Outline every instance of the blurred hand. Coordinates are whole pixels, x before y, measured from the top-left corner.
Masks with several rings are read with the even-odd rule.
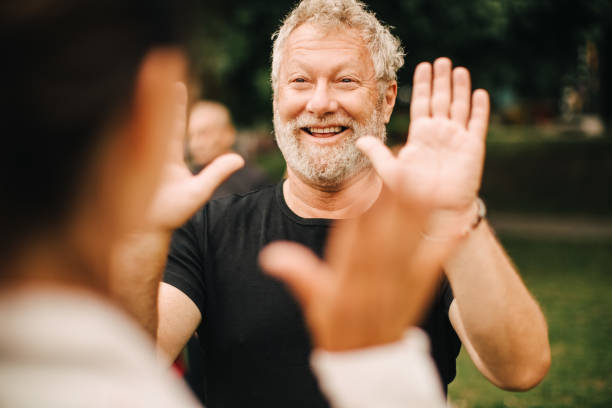
[[[489,116],[489,99],[486,90],[478,89],[472,95],[469,71],[462,67],[452,69],[451,60],[439,57],[434,63],[432,76],[432,65],[426,62],[419,64],[415,69],[411,106],[411,121],[407,143],[395,158],[381,141],[371,137],[362,138],[357,145],[369,158],[387,186],[400,195],[430,203],[435,211],[433,219],[437,226],[444,225],[444,230],[441,234],[451,237],[461,233],[475,218],[477,209],[475,203],[481,181],[485,149],[485,140]],[[440,235],[438,228],[434,233],[428,225],[428,234]]]
[[[440,266],[448,252],[445,244],[433,245],[422,245],[421,224],[427,216],[422,208],[399,201],[387,191],[383,191],[379,200],[372,208],[358,219],[340,221],[332,227],[326,251],[326,261],[321,260],[308,249],[296,243],[280,242],[269,244],[260,255],[261,266],[267,273],[284,281],[296,297],[302,308],[316,348],[336,351],[361,348],[399,340],[407,327],[416,324],[432,295],[440,276]]]
[[[244,160],[238,155],[234,153],[226,154],[218,157],[207,166],[198,175],[192,175],[185,163],[183,157],[184,147],[183,149],[187,112],[187,91],[184,83],[177,83],[177,116],[175,130],[171,140],[166,163],[163,172],[160,186],[149,209],[148,219],[153,229],[160,229],[172,230],[182,225],[199,208],[211,197],[217,187],[231,174],[244,165]]]

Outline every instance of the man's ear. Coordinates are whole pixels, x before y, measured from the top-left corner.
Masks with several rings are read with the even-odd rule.
[[[392,113],[395,103],[397,95],[397,81],[392,81],[388,83],[384,96],[383,104],[384,104],[383,110],[384,116],[384,122],[385,124],[389,123],[390,117]]]

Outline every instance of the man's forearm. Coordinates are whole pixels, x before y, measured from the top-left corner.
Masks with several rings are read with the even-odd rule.
[[[114,250],[111,271],[110,288],[111,294],[124,308],[127,312],[135,318],[152,337],[156,337],[158,322],[158,300],[159,286],[164,270],[171,234],[167,232],[140,232],[132,234],[121,242]]]
[[[469,341],[467,349],[478,356],[471,356],[490,380],[503,388],[514,389],[527,389],[536,385],[543,377],[547,371],[550,363],[550,353],[546,321],[537,303],[529,293],[508,257],[487,224],[483,222],[479,227],[469,233],[445,264],[445,269],[455,296],[454,306],[456,310],[451,312],[451,318],[463,341]]]

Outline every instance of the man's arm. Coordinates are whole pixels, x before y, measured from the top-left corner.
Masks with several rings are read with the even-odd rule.
[[[171,285],[162,282],[159,289],[158,306],[158,320],[159,322],[156,335],[158,355],[161,359],[166,359],[169,363],[173,362],[189,340],[201,322],[202,316],[198,308],[188,296],[178,289]]]
[[[441,57],[432,64],[420,63],[415,70],[408,141],[396,157],[379,141],[369,137],[359,139],[358,145],[370,159],[384,182],[399,196],[420,200],[431,207],[432,217],[422,234],[431,246],[446,242],[454,242],[457,246],[453,256],[445,263],[446,271],[456,298],[450,310],[450,318],[476,365],[485,376],[498,386],[509,389],[527,389],[538,383],[547,372],[550,362],[550,354],[546,325],[541,311],[525,287],[505,253],[485,223],[472,230],[471,226],[477,217],[476,200],[481,181],[489,114],[489,100],[487,92],[481,89],[472,92],[469,72],[461,67],[453,69],[450,60]]]
[[[548,371],[551,358],[546,321],[538,305],[529,292],[503,249],[500,245],[486,222],[482,222],[477,228],[468,234],[445,264],[445,270],[455,297],[449,312],[451,322],[474,363],[485,377],[500,388],[511,390],[527,390],[538,384]]]
[[[170,238],[167,232],[148,232],[146,233],[134,233],[129,237],[115,250],[114,275],[111,281],[111,292],[127,312],[156,340],[159,358],[172,363],[195,331],[201,320],[201,314],[198,308],[190,298],[174,286],[161,282],[166,262]]]
[[[184,224],[212,195],[215,189],[232,173],[244,164],[243,158],[235,154],[227,154],[218,157],[198,174],[192,175],[183,160],[183,145],[185,126],[187,95],[185,85],[178,83],[177,88],[177,117],[175,133],[172,138],[162,179],[148,213],[148,224],[142,227],[145,232],[135,232],[113,250],[111,269],[110,289],[111,293],[157,342],[161,352],[171,360],[177,355],[193,333],[201,320],[201,314],[195,304],[185,295],[177,289],[165,284],[160,284],[164,272],[172,231]]]

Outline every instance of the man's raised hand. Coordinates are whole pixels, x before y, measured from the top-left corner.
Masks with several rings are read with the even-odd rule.
[[[184,83],[177,83],[176,87],[177,109],[176,127],[169,143],[168,155],[164,167],[160,186],[149,209],[148,218],[152,229],[159,229],[171,230],[180,226],[199,208],[211,197],[217,187],[230,175],[244,165],[244,160],[238,155],[234,153],[229,153],[218,157],[197,174],[193,176],[183,160],[183,148],[187,110],[187,91]]]
[[[472,92],[469,71],[462,67],[452,68],[451,60],[439,57],[432,65],[426,62],[420,63],[415,70],[411,106],[411,121],[407,143],[395,158],[383,143],[373,137],[366,137],[359,140],[358,145],[370,159],[385,183],[397,194],[419,200],[432,206],[434,219],[444,219],[445,229],[441,234],[457,235],[475,216],[477,210],[475,204],[481,181],[485,149],[485,141],[489,116],[489,98],[487,92],[481,89]],[[437,230],[431,234],[440,234]]]

